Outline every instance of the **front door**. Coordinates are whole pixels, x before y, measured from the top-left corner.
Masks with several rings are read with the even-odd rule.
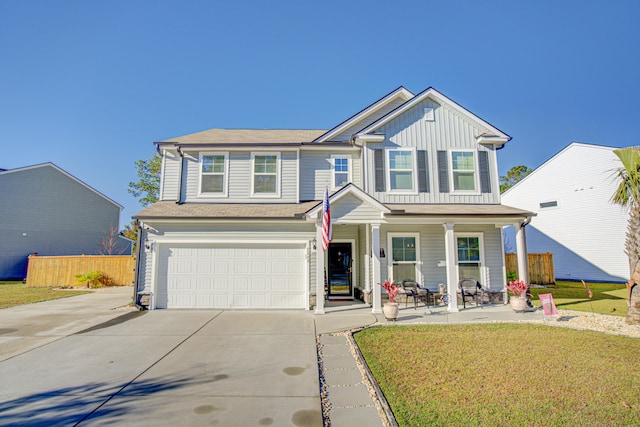
[[[352,275],[352,267],[353,263],[352,256],[352,247],[351,243],[333,243],[329,243],[328,254],[328,296],[331,297],[353,298]]]

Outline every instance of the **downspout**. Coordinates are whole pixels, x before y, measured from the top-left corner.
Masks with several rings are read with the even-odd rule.
[[[138,302],[138,292],[140,272],[141,249],[142,243],[142,227],[140,221],[136,220],[137,229],[136,246],[136,252],[135,271],[133,289],[133,302],[135,307],[139,310],[145,310]]]
[[[176,204],[180,205],[183,204],[182,197],[183,168],[184,158],[184,154],[180,146],[176,144],[175,146],[179,155],[180,155],[180,163],[179,174],[178,185],[179,183],[178,189],[178,193],[177,197]]]

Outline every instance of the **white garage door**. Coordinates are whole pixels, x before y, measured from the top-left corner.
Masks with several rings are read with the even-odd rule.
[[[308,305],[305,296],[305,267],[304,245],[235,245],[198,246],[190,245],[160,245],[158,277],[158,288],[156,294],[158,308],[304,308]]]

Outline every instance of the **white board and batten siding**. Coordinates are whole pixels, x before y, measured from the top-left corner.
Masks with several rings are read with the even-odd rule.
[[[387,136],[383,144],[367,144],[367,161],[366,170],[371,171],[367,176],[369,193],[383,203],[432,203],[441,204],[445,203],[468,204],[499,204],[500,200],[496,153],[493,147],[476,143],[476,137],[490,131],[465,117],[446,105],[440,105],[430,100],[426,99],[377,130]],[[414,194],[394,194],[390,192],[375,192],[375,166],[373,149],[396,148],[413,148],[417,150],[425,150],[427,154],[428,191]],[[485,193],[469,194],[439,193],[437,152],[452,149],[470,149],[487,152],[489,167],[491,192]],[[435,120],[431,121],[425,120],[424,114],[425,108],[433,108]]]
[[[529,253],[552,251],[556,278],[561,279],[625,282],[629,276],[628,259],[624,252],[624,244],[628,214],[626,210],[609,202],[617,186],[612,172],[622,164],[613,152],[615,148],[578,143],[572,143],[538,168],[523,180],[502,195],[503,204],[537,213],[527,228],[527,244]],[[509,239],[514,242],[511,230]]]

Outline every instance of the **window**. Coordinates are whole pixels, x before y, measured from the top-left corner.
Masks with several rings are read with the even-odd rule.
[[[279,181],[278,177],[279,169],[279,154],[276,153],[272,154],[253,154],[252,157],[253,186],[252,190],[252,194],[257,195],[266,195],[277,196],[279,191]]]
[[[201,155],[200,162],[200,194],[207,196],[226,196],[227,157],[227,153],[206,153]]]
[[[476,170],[475,153],[472,151],[451,151],[451,166],[453,186],[453,191],[462,191],[475,192],[477,187],[476,184]]]
[[[395,149],[393,150],[387,150],[389,191],[396,191],[413,192],[415,187],[414,180],[414,150],[403,150]]]
[[[388,245],[391,249],[390,264],[390,274],[393,279],[398,281],[407,280],[411,280],[418,281],[417,269],[419,257],[419,246],[418,242],[419,238],[419,234],[391,234],[390,232]]]
[[[472,235],[456,236],[457,246],[458,269],[459,279],[466,278],[473,278],[483,283],[481,272],[482,258],[482,244],[480,235],[474,236]]]
[[[333,157],[333,188],[338,188],[343,186],[350,182],[350,169],[349,167],[350,159],[346,157]]]

